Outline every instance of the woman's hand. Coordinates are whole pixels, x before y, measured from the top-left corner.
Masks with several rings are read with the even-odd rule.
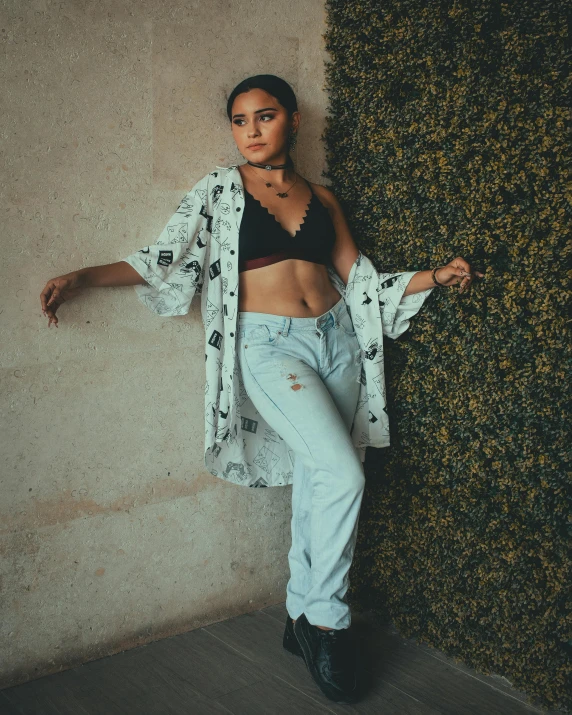
[[[40,295],[42,310],[43,314],[49,318],[48,328],[53,321],[58,328],[58,319],[56,316],[56,311],[62,303],[74,297],[80,293],[83,287],[82,277],[78,270],[49,280]]]
[[[461,257],[457,257],[448,264],[437,269],[434,274],[437,281],[446,286],[452,286],[460,283],[459,293],[469,288],[475,276],[482,278],[484,274],[477,271],[471,271],[470,265]]]

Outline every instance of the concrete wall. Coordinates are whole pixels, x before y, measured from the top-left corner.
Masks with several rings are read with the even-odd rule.
[[[48,329],[38,296],[49,278],[86,266],[111,263],[154,241],[186,191],[213,166],[245,161],[235,147],[225,111],[227,95],[240,80],[255,73],[274,73],[287,79],[298,95],[302,121],[295,159],[299,173],[323,184],[323,130],[328,98],[323,90],[325,10],[322,0],[212,0],[208,2],[161,1],[7,0],[1,9],[2,68],[2,262],[1,339],[2,347],[1,585],[0,654],[3,687],[284,600],[288,571],[291,487],[255,490],[229,485],[203,468],[204,337],[198,300],[187,316],[161,319],[144,308],[130,287],[87,290],[58,310],[60,326]]]

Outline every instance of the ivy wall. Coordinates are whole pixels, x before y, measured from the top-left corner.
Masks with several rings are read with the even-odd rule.
[[[486,276],[461,295],[455,288],[435,290],[405,334],[395,341],[385,339],[387,384],[392,446],[384,450],[367,450],[367,484],[348,596],[351,601],[391,619],[406,637],[414,636],[485,673],[503,675],[541,707],[570,707],[570,454],[570,321],[566,314],[570,282],[570,62],[564,2],[525,0],[520,2],[415,0],[328,0],[326,41],[331,60],[325,69],[330,106],[324,135],[329,169],[324,175],[344,208],[357,246],[385,271],[426,269],[461,256]]]

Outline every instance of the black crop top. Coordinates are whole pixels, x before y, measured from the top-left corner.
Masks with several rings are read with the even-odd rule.
[[[310,188],[312,195],[306,210],[306,214],[299,229],[293,237],[281,225],[277,218],[245,189],[245,208],[240,225],[239,236],[239,272],[266,266],[286,259],[295,258],[321,264],[329,262],[336,238],[335,229],[329,211],[321,202],[312,189],[310,183],[306,182]]]

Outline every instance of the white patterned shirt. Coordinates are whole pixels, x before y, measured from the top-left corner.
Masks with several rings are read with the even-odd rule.
[[[206,336],[205,435],[204,465],[210,473],[235,484],[250,487],[282,486],[292,483],[294,454],[285,441],[269,426],[258,412],[244,389],[236,347],[238,319],[239,272],[238,267],[239,229],[245,206],[244,188],[238,166],[232,165],[210,171],[192,187],[153,245],[147,246],[124,258],[145,280],[147,284],[134,286],[139,299],[153,312],[161,316],[187,315],[195,292],[201,296],[201,313]],[[384,372],[383,335],[395,339],[409,328],[409,319],[416,314],[433,289],[403,296],[410,279],[417,271],[378,273],[370,259],[360,252],[350,271],[346,287],[330,261],[327,268],[331,281],[345,301],[356,331],[362,364],[360,393],[351,432],[352,440],[364,462],[366,446],[385,447],[390,445]]]

